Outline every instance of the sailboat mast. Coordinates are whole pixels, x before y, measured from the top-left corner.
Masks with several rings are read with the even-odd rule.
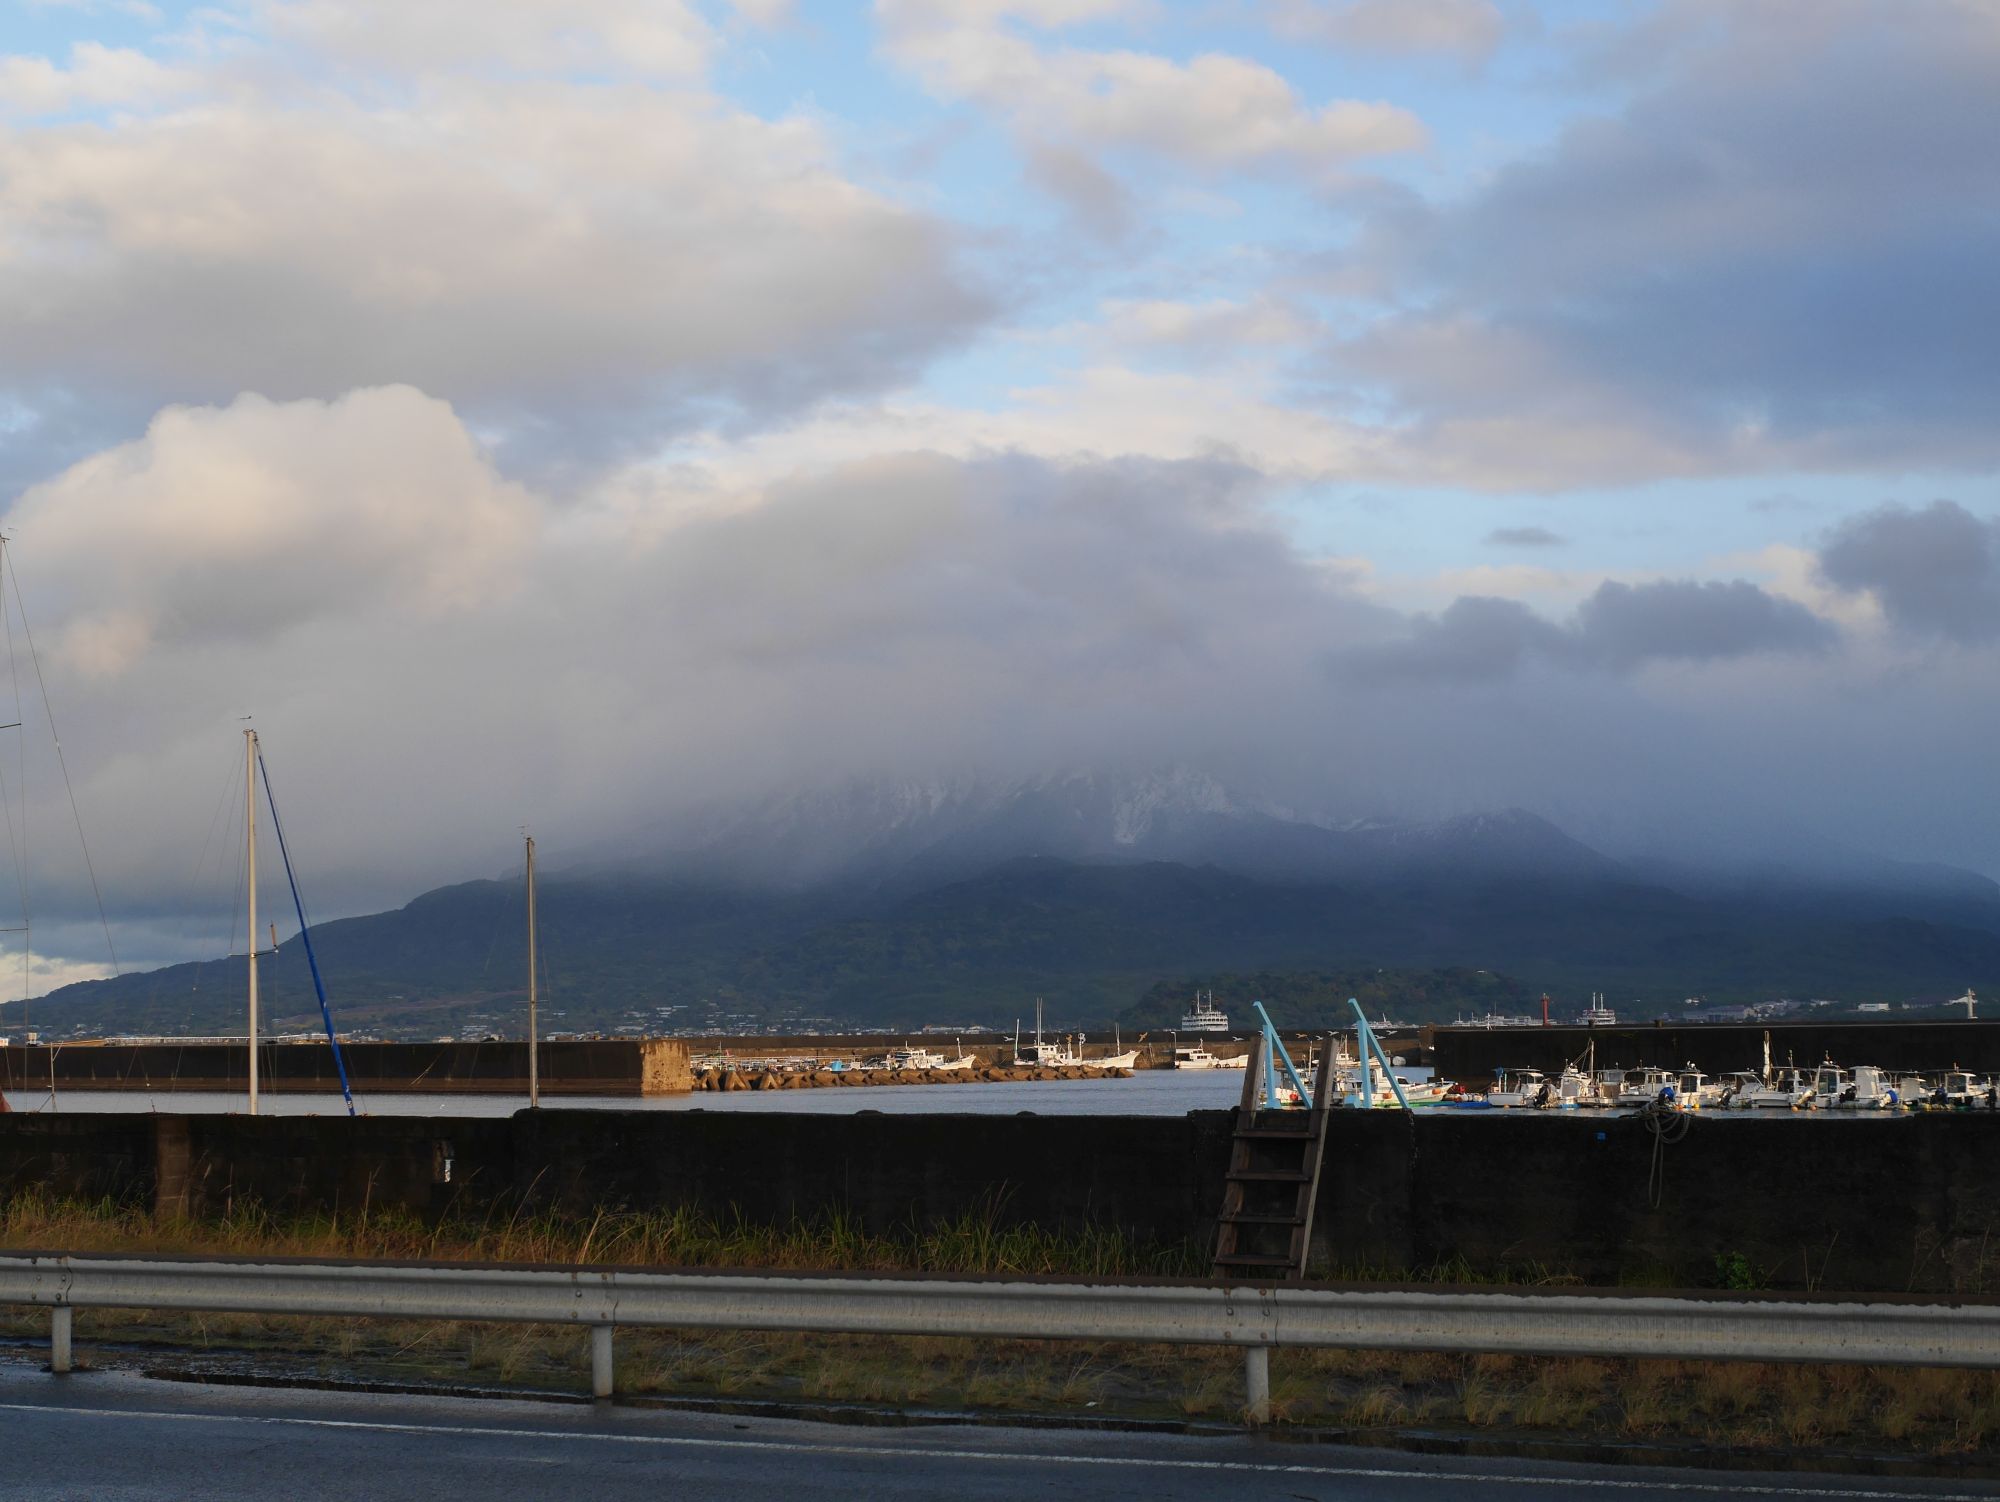
[[[246,844],[248,908],[246,929],[248,970],[248,1113],[254,1115],[258,1113],[258,953],[256,945],[257,903],[255,814],[255,775],[257,736],[254,729],[245,729]]]
[[[530,1107],[539,1107],[539,1098],[537,1019],[537,983],[535,853],[535,843],[532,836],[525,836],[528,982],[528,1086]]]

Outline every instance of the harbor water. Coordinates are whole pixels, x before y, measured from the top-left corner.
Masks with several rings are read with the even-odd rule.
[[[1124,1115],[1174,1117],[1195,1110],[1225,1110],[1238,1104],[1244,1078],[1239,1071],[1146,1070],[1124,1079],[1017,1081],[978,1084],[851,1087],[775,1091],[709,1092],[650,1097],[564,1097],[544,1100],[545,1108],[638,1111],[850,1115],[865,1111],[897,1115],[932,1114],[1090,1116]],[[7,1091],[6,1101],[16,1112],[208,1114],[240,1113],[246,1108],[242,1093],[59,1090],[53,1097],[45,1091]],[[389,1094],[356,1094],[357,1110],[375,1116],[503,1117],[526,1107],[523,1096]],[[345,1114],[339,1095],[288,1092],[261,1096],[260,1113],[289,1116]],[[1804,1121],[1833,1117],[1885,1121],[1909,1118],[1907,1112],[1832,1112],[1704,1110],[1703,1119]],[[1463,1118],[1612,1116],[1630,1111],[1461,1110],[1449,1107],[1424,1107],[1422,1112]],[[1402,1072],[1413,1081],[1429,1079],[1430,1070],[1412,1067]]]

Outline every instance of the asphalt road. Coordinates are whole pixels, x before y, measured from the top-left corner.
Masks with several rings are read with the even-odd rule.
[[[28,1502],[201,1498],[206,1502],[439,1502],[566,1498],[603,1502],[683,1496],[842,1499],[1120,1498],[1154,1502],[1222,1498],[1235,1502],[1414,1502],[1544,1498],[1849,1498],[1880,1502],[1931,1502],[2000,1496],[2000,1488],[1959,1483],[1592,1467],[1503,1460],[1432,1459],[1399,1453],[1256,1440],[981,1428],[854,1428],[604,1406],[197,1386],[118,1372],[85,1372],[57,1378],[23,1364],[0,1363],[0,1497]]]

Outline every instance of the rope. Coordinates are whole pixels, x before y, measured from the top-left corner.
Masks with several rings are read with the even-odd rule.
[[[98,879],[94,870],[76,798],[46,688],[17,576],[12,563],[11,550],[0,548],[0,559],[4,559],[7,576],[13,583],[15,608],[20,614],[37,684],[79,840],[80,847],[107,944],[107,949],[115,976],[121,973]]]
[[[1661,1206],[1664,1190],[1664,1150],[1666,1146],[1682,1141],[1691,1130],[1693,1119],[1691,1115],[1674,1107],[1664,1090],[1661,1096],[1643,1106],[1638,1113],[1647,1126],[1652,1137],[1651,1162],[1648,1181],[1648,1202],[1650,1208],[1657,1209]]]

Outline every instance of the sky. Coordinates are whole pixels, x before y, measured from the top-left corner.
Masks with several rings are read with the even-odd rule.
[[[524,825],[558,861],[680,813],[856,777],[1031,777],[1090,767],[1197,766],[1315,819],[1529,807],[1609,849],[1745,852],[1821,841],[2000,874],[1994,755],[2000,731],[2000,5],[1991,0],[560,0],[0,1],[0,467],[19,741],[3,793],[44,955],[29,990],[110,964],[67,805],[72,791],[125,963],[203,952],[228,885],[215,838],[245,715],[255,717],[322,914],[393,905],[436,883],[506,870]],[[48,750],[36,660],[72,783]]]

